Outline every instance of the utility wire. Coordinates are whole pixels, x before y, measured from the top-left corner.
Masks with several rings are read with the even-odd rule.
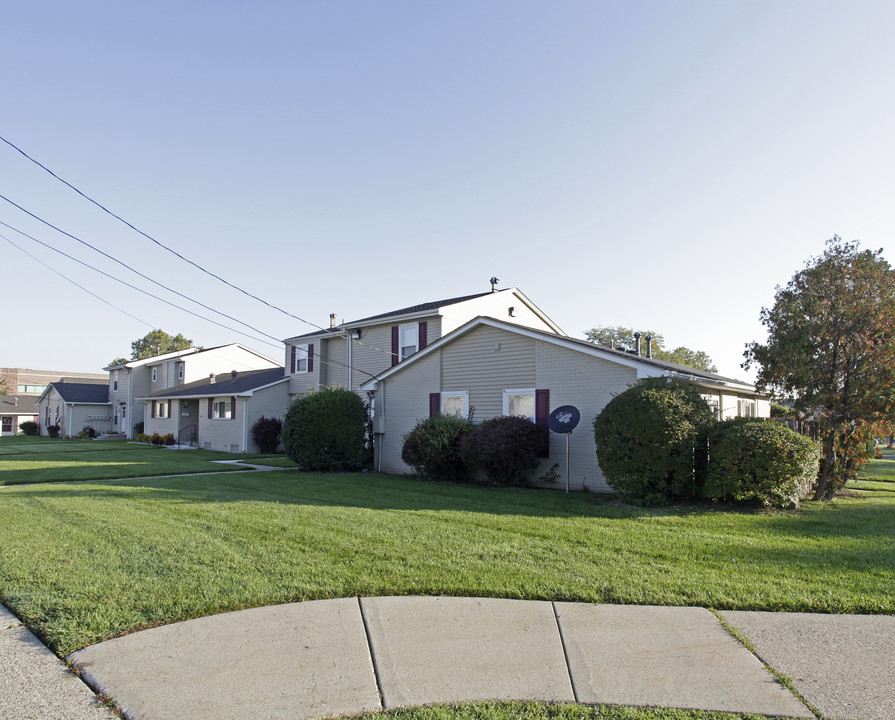
[[[235,322],[254,331],[276,340],[282,344],[282,340],[259,330],[248,324],[223,312],[209,306],[157,281],[111,255],[70,233],[45,220],[16,203],[0,193],[0,198],[7,202],[41,223],[74,240],[150,282],[165,290],[196,304],[203,308]]]
[[[155,327],[154,326],[119,307],[81,285],[33,255],[1,233],[0,238],[1,238],[33,260],[63,279],[114,309],[143,324],[151,328]],[[3,225],[9,226],[0,221]]]
[[[104,276],[152,298],[160,301],[184,312],[228,330],[268,345],[282,349],[282,342],[274,343],[253,336],[241,331],[218,322],[156,295],[112,275],[56,248],[0,220],[0,224],[39,244]],[[250,328],[258,333],[274,340],[279,339],[255,328]]]
[[[138,228],[97,201],[64,179],[3,136],[0,136],[1,140],[24,157],[45,171],[57,180],[103,211],[121,222],[150,241],[206,274],[245,295],[291,318],[322,331],[327,331],[327,329],[287,311],[239,287],[184,256]],[[368,344],[356,338],[355,343],[392,356],[392,350],[383,348]],[[46,222],[35,216],[31,215],[42,222]],[[7,202],[12,202],[4,197]]]
[[[44,247],[127,287],[196,317],[243,336],[251,339],[282,350],[284,345],[281,340],[258,329],[241,322],[237,321],[256,332],[278,342],[274,343],[253,336],[213,320],[151,293],[128,282],[112,275],[58,249],[1,220],[0,224]],[[52,268],[28,253],[0,233],[2,238],[49,269],[83,290],[129,316],[150,327],[154,326],[132,315],[103,299]],[[373,378],[376,377],[367,372],[336,360],[326,359],[318,356],[317,361],[323,364],[351,369]]]

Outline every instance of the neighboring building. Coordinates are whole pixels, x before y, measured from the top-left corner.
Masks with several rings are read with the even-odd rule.
[[[376,467],[388,473],[405,473],[411,470],[401,459],[402,437],[422,418],[441,413],[472,414],[477,423],[499,415],[521,414],[544,426],[552,409],[565,405],[575,406],[581,414],[580,424],[570,437],[570,488],[606,492],[610,490],[598,466],[591,422],[612,398],[642,378],[657,377],[677,378],[697,385],[724,418],[740,414],[762,417],[770,416],[770,402],[753,385],[627,351],[609,348],[573,338],[488,317],[479,317],[425,347],[409,358],[362,385],[362,390],[374,394],[376,453]],[[551,432],[549,456],[533,474],[536,479],[558,462],[562,485],[565,481],[566,438]]]
[[[172,435],[181,443],[195,443],[199,448],[238,453],[255,453],[260,452],[251,434],[251,426],[262,416],[282,418],[288,403],[287,381],[282,366],[269,369],[224,373],[136,398],[144,403],[148,410],[144,430],[146,434]]]
[[[49,384],[37,401],[41,436],[48,436],[50,425],[59,425],[61,437],[77,436],[87,426],[92,427],[98,434],[109,433],[112,429],[112,420],[111,405],[108,400],[108,390],[104,379],[92,382],[71,382],[65,379]]]
[[[336,325],[331,316],[331,328],[286,339],[286,365],[290,397],[324,387],[341,386],[358,391],[362,385],[477,316],[488,316],[563,336],[563,331],[554,323],[517,288],[497,290],[497,278],[491,278],[492,290],[488,292],[425,303]]]
[[[105,381],[105,375],[90,373],[68,373],[18,368],[0,368],[0,380],[5,382],[8,395],[0,395],[0,436],[14,435],[20,432],[19,427],[22,422],[29,421],[39,422],[37,400],[51,382],[59,382],[64,378],[70,381],[86,382]]]
[[[112,431],[123,433],[129,438],[135,437],[135,425],[142,422],[146,432],[146,421],[150,419],[143,402],[137,399],[204,379],[216,374],[254,370],[280,368],[278,363],[244,346],[235,343],[206,349],[190,348],[139,360],[132,360],[106,367],[109,399],[112,409]]]

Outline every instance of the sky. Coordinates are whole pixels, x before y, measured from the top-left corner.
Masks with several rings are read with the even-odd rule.
[[[131,343],[156,327],[208,347],[237,341],[282,363],[282,339],[328,326],[330,313],[346,321],[424,302],[488,291],[494,275],[502,288],[517,287],[573,338],[598,325],[659,331],[670,348],[682,345],[708,353],[723,376],[752,379],[741,366],[745,344],[766,339],[759,312],[773,304],[775,288],[786,284],[835,234],[891,257],[895,218],[895,2],[755,0],[742,1],[365,2],[57,2],[9,0],[4,6],[4,38],[0,50],[0,268],[5,306],[0,315],[0,366],[97,373],[115,357],[130,357]]]

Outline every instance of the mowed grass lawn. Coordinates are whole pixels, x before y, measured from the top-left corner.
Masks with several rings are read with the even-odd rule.
[[[200,450],[178,450],[116,440],[75,440],[20,436],[0,438],[0,485],[90,479],[139,477],[185,473],[227,472],[238,468],[213,462],[247,457],[220,452]],[[256,461],[262,465],[266,460],[262,457]]]
[[[895,614],[895,459],[871,463],[858,497],[842,497],[831,503],[808,503],[799,512],[763,512],[692,506],[649,510],[619,505],[597,495],[546,490],[488,488],[430,483],[377,474],[315,475],[283,470],[256,473],[27,485],[0,489],[0,598],[60,655],[137,628],[244,607],[351,595],[438,594],[621,603],[704,606],[712,608]]]

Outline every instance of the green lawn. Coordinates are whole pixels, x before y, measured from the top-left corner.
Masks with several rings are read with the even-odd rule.
[[[31,485],[0,489],[0,598],[57,652],[64,655],[91,643],[141,627],[245,607],[350,595],[433,594],[819,612],[895,613],[895,459],[871,464],[862,497],[846,497],[827,504],[807,503],[800,512],[758,512],[686,507],[649,510],[617,505],[600,496],[525,489],[499,489],[428,483],[377,474],[313,475],[291,471]]]
[[[224,472],[239,469],[229,465],[214,464],[213,460],[225,460],[259,458],[250,462],[266,463],[265,456],[248,456],[201,450],[177,450],[116,440],[75,440],[20,436],[0,438],[0,485],[91,479],[140,477],[186,473]],[[279,456],[274,462],[283,462],[283,456]]]

